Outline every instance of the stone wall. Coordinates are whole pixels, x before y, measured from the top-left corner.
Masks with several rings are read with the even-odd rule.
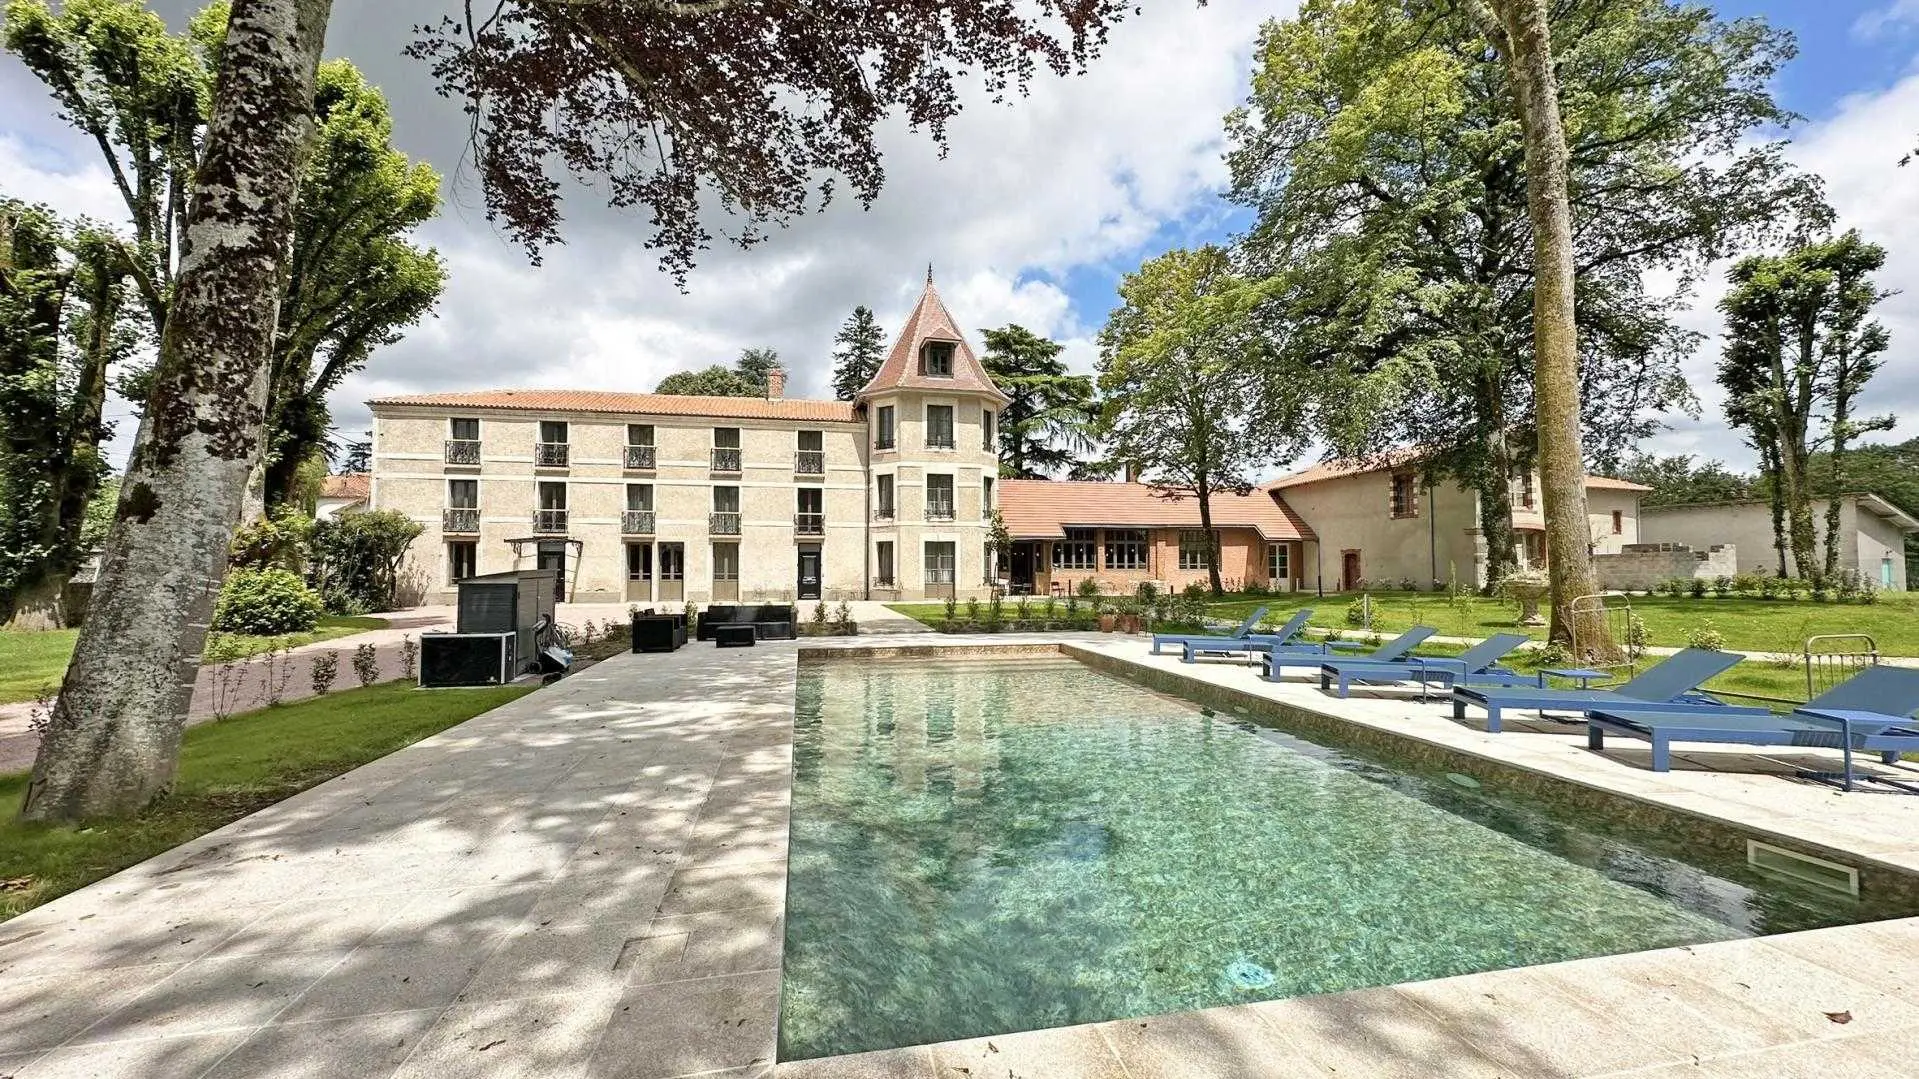
[[[1638,543],[1624,545],[1619,553],[1595,555],[1594,566],[1602,589],[1643,591],[1675,578],[1712,580],[1720,576],[1731,576],[1738,572],[1735,544],[1716,545],[1705,551],[1697,551],[1688,545],[1675,543]]]

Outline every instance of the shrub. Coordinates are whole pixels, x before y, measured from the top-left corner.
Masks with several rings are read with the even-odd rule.
[[[255,569],[243,568],[232,571],[223,583],[215,610],[212,628],[218,631],[263,636],[309,631],[314,629],[323,611],[322,599],[292,572],[278,568]]]
[[[1155,584],[1149,581],[1143,581],[1138,584],[1136,592],[1137,598],[1143,601],[1150,601],[1158,595],[1158,590]]]
[[[1652,644],[1651,634],[1643,619],[1636,614],[1630,614],[1627,621],[1625,645],[1629,656],[1634,658],[1645,653]]]
[[[328,650],[315,655],[311,662],[310,671],[311,685],[316,695],[323,695],[329,691],[337,677],[338,671],[339,656],[337,651]]]
[[[1016,604],[1016,621],[1025,622],[1030,619],[1030,596],[1021,595]]]
[[[410,680],[414,678],[420,646],[418,641],[411,634],[405,634],[402,639],[399,652],[402,669],[402,678]],[[609,619],[607,626],[607,636],[612,635],[612,625]]]
[[[1570,662],[1571,656],[1564,642],[1552,639],[1536,650],[1535,656],[1539,667],[1564,667]]]
[[[424,531],[421,525],[397,511],[348,511],[314,525],[310,541],[315,579],[323,594],[353,600],[365,610],[391,610],[397,605],[401,579],[401,567],[411,542]]]
[[[1731,594],[1732,590],[1732,577],[1725,575],[1721,575],[1716,577],[1712,583],[1712,588],[1716,596],[1723,598]]]
[[[380,668],[377,647],[370,643],[363,643],[356,647],[352,663],[355,674],[362,687],[369,687],[379,680]]]
[[[843,631],[849,630],[853,623],[850,605],[846,600],[842,599],[838,604],[835,610],[835,624]]]
[[[1088,577],[1080,580],[1076,588],[1077,594],[1083,598],[1092,598],[1100,595],[1100,587],[1096,578]]]
[[[1704,579],[1695,577],[1688,580],[1686,587],[1691,597],[1696,599],[1705,597],[1708,586]]]
[[[1369,595],[1363,593],[1360,597],[1352,601],[1348,606],[1345,613],[1345,624],[1362,628],[1370,625],[1371,615]]]
[[[1079,611],[1079,598],[1077,592],[1067,592],[1065,599],[1065,614],[1068,620],[1077,620]]]
[[[954,621],[957,613],[957,600],[955,596],[950,595],[945,599],[944,610],[945,621]],[[969,598],[967,602],[969,620],[974,619],[977,613],[978,603],[976,598]]]
[[[1857,596],[1862,582],[1860,576],[1856,571],[1848,569],[1836,574],[1832,579],[1832,584],[1839,600],[1843,602],[1850,601]]]
[[[283,507],[271,516],[263,516],[237,529],[229,547],[229,565],[236,568],[262,569],[275,567],[297,572],[303,569],[309,552],[309,540],[315,523],[290,507]]]
[[[1739,573],[1732,578],[1732,588],[1737,595],[1749,597],[1758,595],[1762,590],[1764,579],[1762,575],[1755,573]]]
[[[975,623],[980,621],[981,604],[976,597],[970,597],[966,602],[966,618],[968,622]],[[954,600],[949,598],[947,607],[949,619],[953,617],[956,608]]]
[[[1418,584],[1412,577],[1402,577],[1398,583],[1401,591],[1412,592],[1418,590]]]
[[[1759,581],[1761,597],[1766,600],[1774,600],[1779,596],[1783,582],[1779,577],[1768,574],[1762,576]]]
[[[811,623],[816,626],[825,626],[828,620],[828,609],[823,599],[817,601],[811,615]]]
[[[1268,590],[1265,584],[1257,580],[1248,579],[1242,583],[1241,593],[1250,596],[1262,596],[1267,594]]]
[[[1860,591],[1857,596],[1857,601],[1862,604],[1869,605],[1877,604],[1880,599],[1880,589],[1869,581],[1864,581],[1861,585]]]
[[[1711,620],[1705,620],[1689,634],[1688,647],[1717,651],[1723,651],[1725,647],[1725,638]]]

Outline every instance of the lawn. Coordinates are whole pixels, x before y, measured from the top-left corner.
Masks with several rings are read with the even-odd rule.
[[[1633,612],[1646,622],[1654,646],[1680,647],[1708,621],[1724,636],[1727,649],[1776,654],[1798,654],[1806,637],[1817,634],[1871,633],[1883,655],[1919,657],[1919,593],[1884,593],[1877,604],[1868,605],[1708,596],[1700,599],[1637,595],[1629,599]],[[1390,592],[1372,594],[1375,628],[1394,633],[1416,624],[1434,625],[1443,635],[1478,638],[1514,628],[1515,609],[1507,602],[1478,596],[1464,596],[1455,604],[1442,593]],[[1355,596],[1297,594],[1233,597],[1209,603],[1209,617],[1215,621],[1237,623],[1259,606],[1268,606],[1271,621],[1283,621],[1302,606],[1315,610],[1310,625],[1350,630],[1345,615]],[[890,608],[933,626],[945,616],[942,603],[892,604]]]
[[[0,704],[34,700],[43,687],[58,687],[77,636],[78,630],[51,630],[47,631],[0,631]],[[209,639],[209,648],[219,641],[230,642],[238,657],[257,655],[279,643],[291,647],[387,627],[385,620],[368,617],[323,617],[315,631],[276,637],[258,637],[224,634],[215,635]]]
[[[187,729],[174,792],[134,819],[98,821],[79,829],[22,823],[11,818],[0,824],[0,919],[7,918],[139,862],[278,801],[530,692],[531,686],[422,691],[408,683],[398,682],[334,693]],[[0,809],[10,817],[22,799],[27,775],[0,775]]]

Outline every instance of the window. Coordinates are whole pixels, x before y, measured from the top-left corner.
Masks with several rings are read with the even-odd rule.
[[[876,449],[891,449],[895,447],[895,407],[888,405],[877,408],[875,414],[875,438],[874,445]]]
[[[741,445],[739,428],[725,427],[727,428],[713,428],[714,448],[733,449],[738,449]]]
[[[982,410],[982,450],[986,452],[995,452],[997,448],[995,428],[995,413],[990,410]]]
[[[450,435],[451,439],[472,441],[480,439],[480,420],[476,418],[455,418],[450,420]]]
[[[684,552],[683,545],[679,543],[664,543],[659,546],[659,576],[662,581],[679,581],[684,579]]]
[[[651,579],[652,548],[646,544],[629,544],[626,548],[626,567],[627,579],[633,581],[646,581]]]
[[[715,486],[712,490],[713,511],[717,513],[738,513],[740,509],[740,489],[735,486]]]
[[[949,378],[953,376],[953,366],[956,347],[952,342],[933,341],[925,344],[922,350],[922,374],[932,377],[940,377]]]
[[[456,541],[447,544],[448,583],[453,583],[475,576],[477,572],[477,543],[472,541]]]
[[[925,583],[929,585],[940,584],[953,584],[956,578],[956,544],[950,541],[930,541],[925,544]]]
[[[894,544],[890,541],[881,541],[876,544],[876,560],[877,574],[876,583],[883,584],[890,584],[894,581],[895,567]]]
[[[1105,568],[1109,570],[1143,570],[1147,568],[1147,541],[1145,532],[1140,530],[1110,530],[1105,533]]]
[[[471,479],[448,480],[448,507],[456,509],[477,509],[478,481]]]
[[[824,531],[823,489],[815,487],[797,488],[795,526],[797,535],[820,536]]]
[[[1533,482],[1533,477],[1530,469],[1522,469],[1519,475],[1518,484],[1519,484],[1518,499],[1521,508],[1532,509],[1535,505]]]
[[[1096,570],[1096,532],[1091,529],[1068,528],[1063,531],[1066,538],[1053,544],[1052,564],[1056,570]]]
[[[1394,473],[1392,478],[1390,510],[1393,519],[1418,517],[1417,482],[1416,474],[1410,472]]]
[[[567,485],[563,482],[542,481],[537,484],[538,509],[552,511],[565,510],[567,506]]]
[[[738,581],[740,573],[740,545],[736,543],[715,543],[712,548],[713,581]]]
[[[564,421],[541,421],[539,427],[541,443],[562,444],[568,441],[569,424]]]
[[[1290,567],[1290,546],[1283,544],[1270,544],[1268,552],[1268,569],[1269,583],[1288,581],[1292,578]]]
[[[569,464],[568,425],[565,421],[540,421],[539,426],[539,439],[535,446],[535,466],[545,468],[565,468]]]
[[[927,520],[951,520],[954,516],[954,497],[953,476],[930,474],[926,478],[926,504],[925,515]]]
[[[883,474],[877,477],[877,501],[876,516],[881,519],[892,519],[895,515],[895,492],[894,477],[889,474]]]
[[[991,477],[982,477],[982,486],[981,515],[983,519],[990,518],[994,509],[994,493],[995,479]]]
[[[1210,541],[1208,533],[1197,530],[1182,530],[1179,536],[1178,569],[1190,571],[1207,569],[1209,552],[1218,542],[1215,534]]]
[[[797,449],[801,451],[823,452],[823,432],[816,430],[802,430],[797,433]]]
[[[954,447],[954,408],[950,405],[936,405],[928,404],[925,410],[925,445],[929,448],[939,448],[950,449]]]
[[[655,430],[653,425],[647,424],[627,424],[627,445],[632,446],[655,446]]]
[[[1611,533],[1615,535],[1619,535],[1623,534],[1623,512],[1619,510],[1613,510],[1611,513]]]
[[[653,490],[653,484],[637,483],[630,483],[625,485],[626,497],[626,510],[631,511],[650,511],[654,509]]]

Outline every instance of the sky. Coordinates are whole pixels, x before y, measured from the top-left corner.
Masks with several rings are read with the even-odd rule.
[[[1225,199],[1222,116],[1246,97],[1259,22],[1291,13],[1289,0],[1156,3],[1121,25],[1088,75],[1037,81],[1028,97],[996,107],[974,88],[942,160],[924,136],[891,122],[881,137],[888,183],[870,211],[845,198],[746,251],[720,244],[704,254],[684,294],[656,269],[643,216],[610,210],[590,187],[569,189],[564,244],[536,267],[485,219],[477,182],[464,160],[465,123],[455,104],[436,96],[425,68],[399,54],[414,26],[448,11],[448,0],[336,0],[327,53],[351,58],[392,101],[398,147],[446,175],[443,214],[418,234],[446,257],[451,279],[435,313],[343,385],[330,404],[343,440],[368,427],[367,398],[385,394],[529,386],[649,391],[668,372],[731,362],[744,347],[776,347],[789,371],[789,395],[827,396],[833,333],[857,304],[872,306],[890,337],[916,297],[929,264],[955,318],[972,329],[1015,322],[1065,343],[1068,363],[1088,372],[1121,275],[1171,247],[1231,239],[1248,217]],[[1822,175],[1841,222],[1891,250],[1881,285],[1901,292],[1881,307],[1893,345],[1862,409],[1899,415],[1894,439],[1919,436],[1919,169],[1899,169],[1898,157],[1919,142],[1919,0],[1721,0],[1724,16],[1759,16],[1798,35],[1801,53],[1776,79],[1779,99],[1805,119],[1789,132],[1793,161]],[[58,120],[42,87],[10,56],[0,57],[0,189],[72,214],[125,218],[95,149]],[[1753,454],[1724,423],[1711,375],[1717,356],[1717,267],[1694,296],[1683,323],[1708,335],[1686,366],[1704,407],[1698,419],[1675,414],[1647,449],[1701,454],[1749,468]],[[114,402],[116,460],[125,453],[135,426],[125,402]],[[166,0],[151,5],[179,26],[190,4]]]

